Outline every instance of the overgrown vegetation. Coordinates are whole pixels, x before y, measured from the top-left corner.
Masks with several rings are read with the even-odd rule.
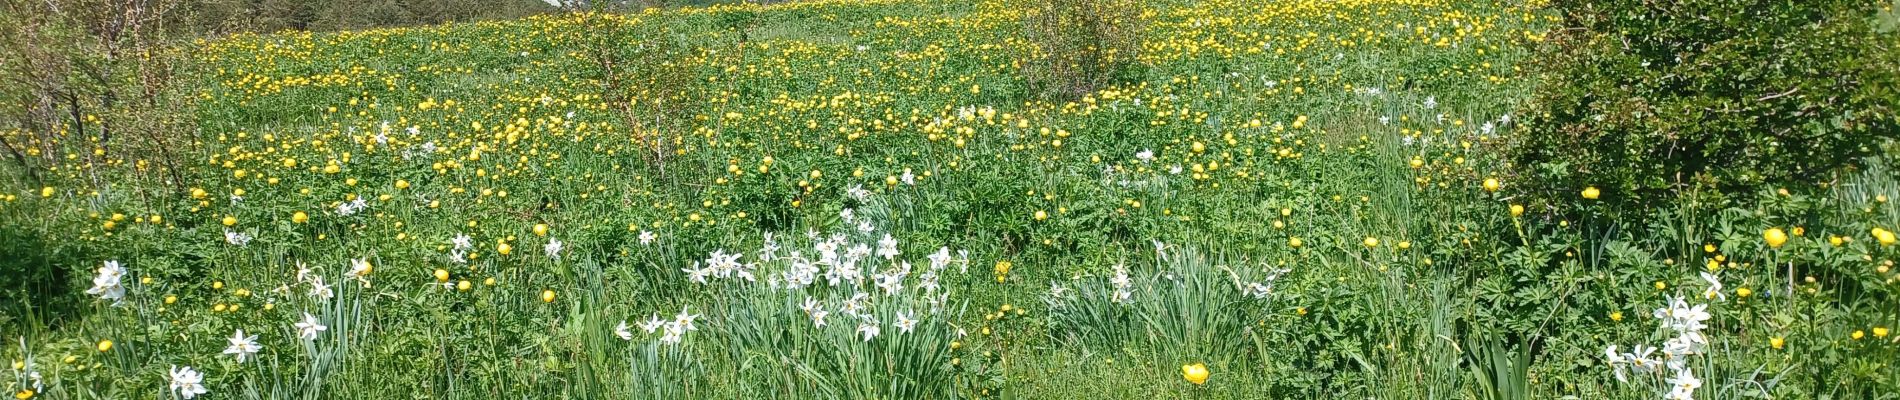
[[[1822,131],[1871,148],[1847,167],[1787,158],[1788,167],[1700,155],[1707,178],[1651,187],[1624,183],[1661,169],[1555,170],[1569,159],[1604,162],[1594,146],[1558,153],[1549,132],[1635,136],[1670,119],[1709,120],[1687,108],[1604,124],[1558,106],[1598,107],[1615,102],[1550,77],[1587,72],[1545,62],[1570,56],[1627,67],[1621,46],[1574,47],[1582,29],[1685,29],[1707,21],[1653,26],[1627,13],[1610,28],[1565,25],[1570,4],[1422,0],[1314,1],[990,1],[838,1],[592,10],[500,21],[328,33],[288,32],[175,44],[174,92],[185,98],[177,180],[137,167],[151,152],[95,151],[86,136],[7,126],[0,139],[23,144],[50,133],[62,141],[0,171],[0,271],[45,272],[28,300],[0,302],[0,356],[14,363],[0,387],[18,398],[669,398],[1560,398],[1607,399],[1882,398],[1900,384],[1887,362],[1900,354],[1894,291],[1900,285],[1895,142],[1845,125]],[[1734,50],[1672,71],[1768,69],[1809,89],[1762,101],[1750,122],[1835,121],[1815,103],[1881,113],[1876,89],[1804,74],[1837,61],[1744,62],[1762,53]],[[1730,81],[1641,74],[1576,80],[1656,105],[1679,98],[1725,105],[1758,97],[1702,94]],[[1676,142],[1745,143],[1789,155],[1790,138],[1719,130],[1714,124]],[[1785,174],[1785,184],[1712,170],[1718,162]],[[1602,3],[1651,13],[1727,3]],[[1066,37],[1036,28],[1119,25]],[[1707,52],[1729,42],[1676,32]],[[1624,161],[1680,166],[1669,152]],[[1666,90],[1652,81],[1702,85]]]
[[[1514,161],[1524,166],[1525,179],[1540,196],[1570,198],[1585,186],[1597,186],[1617,194],[1603,199],[1621,210],[1637,212],[1687,193],[1700,202],[1745,201],[1760,186],[1803,191],[1823,190],[1868,157],[1880,154],[1880,145],[1900,136],[1900,35],[1879,28],[1879,15],[1892,12],[1890,3],[1858,1],[1609,1],[1555,1],[1551,10],[1562,17],[1563,29],[1554,30],[1538,62],[1539,80],[1562,83],[1543,86],[1526,114],[1529,133],[1516,136]]]

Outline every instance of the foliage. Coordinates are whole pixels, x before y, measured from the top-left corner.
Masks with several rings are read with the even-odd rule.
[[[1029,43],[1018,57],[1017,63],[1031,92],[1046,98],[1062,100],[1075,100],[1112,84],[1133,80],[1140,71],[1142,36],[1146,29],[1147,12],[1139,1],[1121,0],[1034,0],[1027,4],[1023,23],[1025,38]]]
[[[1882,142],[1899,137],[1900,51],[1893,46],[1899,36],[1876,29],[1876,1],[1669,1],[1555,1],[1552,5],[1564,28],[1551,31],[1535,69],[1543,86],[1528,107],[1524,134],[1514,136],[1513,159],[1524,168],[1525,190],[1567,205],[1588,185],[1604,190],[1603,201],[1639,216],[1644,206],[1669,201],[1679,193],[1709,201],[1716,198],[1749,199],[1745,194],[1762,185],[1802,190],[1838,181],[1837,172],[1855,167],[1862,158],[1877,154]]]
[[[167,185],[128,152],[95,153],[87,140],[40,141],[43,181],[0,182],[0,271],[44,271],[54,295],[0,302],[0,357],[17,363],[0,381],[15,397],[81,399],[175,397],[173,365],[200,371],[207,398],[1167,398],[1536,398],[1647,399],[1674,389],[1672,367],[1634,371],[1622,352],[1693,330],[1705,340],[1668,356],[1701,382],[1693,398],[1882,398],[1894,385],[1896,248],[1880,234],[1900,227],[1891,143],[1820,191],[1751,184],[1740,202],[1680,201],[1630,208],[1611,202],[1532,202],[1540,181],[1500,150],[1532,133],[1521,105],[1546,80],[1517,74],[1555,16],[1530,4],[1446,0],[1144,2],[1138,72],[1070,98],[1032,99],[1021,57],[1040,46],[1021,30],[1033,10],[1016,1],[836,0],[547,15],[514,20],[327,33],[241,34],[180,48],[194,67],[179,72],[190,142],[175,146],[186,185]],[[1661,327],[1676,298],[1709,314],[1696,329]],[[254,353],[224,351],[254,334]],[[0,138],[24,144],[31,132],[2,131]],[[1606,201],[1624,193],[1604,183]]]

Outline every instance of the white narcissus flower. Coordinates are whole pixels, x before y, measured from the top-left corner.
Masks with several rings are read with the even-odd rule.
[[[1635,372],[1642,373],[1649,373],[1655,370],[1662,362],[1652,357],[1657,348],[1646,345],[1638,344],[1633,347],[1631,352],[1623,354],[1623,358],[1631,367]]]
[[[1614,345],[1609,345],[1605,351],[1605,363],[1613,368],[1615,378],[1620,382],[1627,382],[1627,365],[1629,361],[1626,359],[1624,354],[1618,352],[1618,346]]]
[[[703,268],[696,268],[699,264],[695,262],[694,267],[684,268],[681,271],[687,274],[690,282],[704,284],[708,283],[708,278],[712,276],[714,270],[710,266]]]
[[[174,393],[185,399],[190,399],[198,395],[204,394],[209,391],[202,385],[203,375],[189,366],[181,367],[173,365],[169,370],[169,384],[168,391]]]
[[[866,313],[860,317],[861,322],[856,331],[863,335],[863,341],[867,342],[879,335],[881,333],[881,329],[875,317]]]
[[[103,262],[103,266],[98,269],[98,273],[93,280],[93,287],[87,290],[87,294],[100,296],[102,299],[112,301],[116,304],[124,297],[125,292],[122,282],[125,271],[117,260]]]
[[[894,272],[892,273],[878,274],[874,276],[875,285],[883,290],[884,294],[888,296],[896,295],[903,288],[902,283],[904,276],[901,272]]]
[[[1703,272],[1699,274],[1709,285],[1702,294],[1704,298],[1710,300],[1717,300],[1726,301],[1726,296],[1723,292],[1724,286],[1720,281],[1717,276],[1709,272]]]
[[[1686,368],[1676,369],[1677,375],[1666,380],[1671,386],[1671,390],[1666,396],[1667,399],[1676,400],[1689,400],[1693,398],[1694,392],[1702,386],[1702,381],[1698,378],[1694,376],[1692,370]]]
[[[910,333],[919,321],[915,317],[914,311],[907,311],[898,314],[897,319],[894,325],[898,327],[901,333]]]
[[[690,314],[687,309],[688,308],[683,307],[681,312],[676,317],[674,323],[681,327],[684,331],[690,331],[697,330],[694,324],[694,320],[701,316],[697,314]]]
[[[829,315],[829,311],[822,308],[818,308],[810,312],[809,315],[813,322],[815,327],[823,327],[827,325],[825,318]]]
[[[564,243],[557,239],[550,238],[549,242],[544,246],[544,250],[547,256],[552,259],[559,259],[559,254],[564,247]]]
[[[647,245],[653,242],[657,238],[656,234],[650,231],[642,230],[639,235],[639,240],[641,245]]]
[[[686,330],[681,325],[676,322],[669,322],[664,324],[662,336],[659,341],[664,344],[677,344],[683,341],[683,335]]]
[[[313,276],[310,282],[311,286],[310,295],[326,301],[330,299],[334,296],[334,293],[328,285],[323,281],[321,277]]]
[[[350,276],[362,276],[372,272],[372,266],[365,257],[362,259],[350,259],[351,268],[348,273]]]
[[[640,328],[647,334],[652,334],[661,328],[666,322],[658,318],[657,313],[656,313],[651,316],[649,320],[640,324]]]
[[[260,351],[262,347],[256,343],[257,335],[246,336],[241,329],[236,331],[232,337],[228,339],[229,345],[222,354],[235,355],[238,363],[243,363],[247,357]]]
[[[224,232],[225,239],[229,245],[244,246],[253,238],[250,235],[243,233],[231,230],[227,228]]]
[[[630,340],[634,337],[626,320],[622,319],[614,329],[614,334],[623,340]]]
[[[878,246],[877,255],[886,259],[890,260],[902,253],[897,248],[897,241],[887,232],[878,242]]]
[[[293,325],[299,332],[299,337],[305,340],[314,340],[320,332],[327,330],[327,326],[322,325],[314,316],[306,312],[302,321]]]

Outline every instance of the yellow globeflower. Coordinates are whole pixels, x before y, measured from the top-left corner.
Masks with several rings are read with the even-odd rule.
[[[1501,186],[1500,182],[1494,178],[1488,178],[1483,181],[1483,187],[1485,191],[1491,192],[1495,192],[1499,190]]]
[[[1599,189],[1593,186],[1591,186],[1586,188],[1581,192],[1581,196],[1586,199],[1594,200],[1599,198],[1601,193]]]
[[[1788,239],[1788,235],[1781,229],[1777,227],[1765,229],[1762,235],[1769,247],[1774,248],[1780,248]]]
[[[113,344],[112,340],[106,339],[102,339],[97,343],[96,347],[98,351],[103,353],[108,351],[112,348]]]
[[[456,285],[456,289],[460,291],[469,291],[472,285],[470,281],[466,280],[460,280]]]
[[[997,262],[993,268],[996,275],[1005,275],[1009,272],[1013,265],[1011,262],[1004,260]]]
[[[1297,248],[1301,247],[1303,243],[1301,239],[1297,237],[1293,237],[1288,240],[1288,245],[1293,248]]]
[[[443,269],[434,269],[433,275],[435,279],[439,282],[444,282],[448,281],[449,277],[449,272]]]
[[[533,233],[537,236],[545,237],[548,233],[549,227],[548,225],[543,223],[544,224],[537,224],[533,226]]]
[[[1896,241],[1895,233],[1881,228],[1873,228],[1871,232],[1872,236],[1882,245],[1893,245]]]
[[[50,197],[54,194],[55,190],[52,186],[46,186],[48,187],[43,187],[40,193],[42,197]]]
[[[234,226],[238,221],[234,216],[226,215],[221,220],[222,225],[227,226]]]
[[[1363,240],[1363,245],[1368,248],[1376,248],[1379,244],[1379,239],[1372,237],[1368,237]]]
[[[31,399],[35,394],[34,390],[28,389],[22,389],[13,396],[18,400],[24,400]]]
[[[307,223],[309,219],[308,215],[302,211],[294,212],[291,218],[292,222],[300,224]]]
[[[556,297],[555,291],[550,290],[544,290],[541,295],[541,299],[543,302],[550,303],[554,301]]]
[[[394,185],[398,189],[406,189],[410,187],[410,183],[405,180],[397,180]]]
[[[1526,211],[1522,205],[1515,204],[1509,205],[1509,210],[1510,214],[1514,217],[1519,217]]]
[[[203,199],[208,196],[207,192],[200,188],[193,188],[190,193],[190,196],[194,199]]]
[[[509,255],[512,251],[512,246],[507,243],[503,242],[498,242],[497,247],[497,253],[503,255]]]
[[[1885,327],[1874,327],[1872,329],[1874,337],[1886,337],[1889,333],[1889,329]]]
[[[1209,372],[1205,365],[1201,363],[1182,365],[1182,375],[1185,380],[1197,385],[1201,385],[1205,383],[1209,376]]]
[[[1034,213],[1034,219],[1038,221],[1047,220],[1048,216],[1046,212],[1047,211],[1039,210]]]
[[[1770,340],[1771,347],[1777,350],[1783,349],[1785,345],[1785,339],[1782,337],[1775,337]]]

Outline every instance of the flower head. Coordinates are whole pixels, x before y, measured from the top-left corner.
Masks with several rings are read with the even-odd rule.
[[[1196,385],[1201,385],[1205,383],[1209,376],[1209,372],[1206,366],[1201,363],[1182,365],[1182,373],[1184,379]]]
[[[614,334],[623,340],[630,340],[634,337],[627,322],[624,319],[618,323],[614,329]]]
[[[306,312],[302,321],[294,324],[295,329],[299,330],[299,337],[305,340],[315,340],[319,332],[327,331],[327,326],[322,325],[320,321],[312,315]]]
[[[910,333],[919,321],[915,317],[914,311],[905,311],[907,312],[898,313],[894,325],[899,328],[901,333]]]
[[[190,399],[198,395],[204,394],[209,391],[202,385],[203,374],[189,367],[181,367],[173,365],[169,370],[169,384],[168,391],[174,393],[185,399]]]
[[[117,260],[105,262],[102,267],[98,269],[97,274],[93,280],[93,287],[87,290],[87,294],[100,296],[102,299],[112,301],[116,304],[124,297],[125,291],[121,283],[125,271]]]
[[[229,345],[223,352],[223,354],[235,355],[238,363],[243,363],[247,357],[261,350],[261,346],[256,343],[257,335],[246,336],[241,329],[236,331],[232,337],[228,339]]]

